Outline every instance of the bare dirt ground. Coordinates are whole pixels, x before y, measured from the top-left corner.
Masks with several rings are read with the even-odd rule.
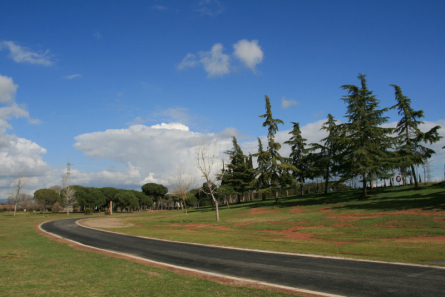
[[[82,220],[80,223],[88,227],[97,228],[120,228],[131,227],[135,225],[131,223],[129,223],[121,219],[115,218],[98,218],[100,219],[95,218],[95,219]]]

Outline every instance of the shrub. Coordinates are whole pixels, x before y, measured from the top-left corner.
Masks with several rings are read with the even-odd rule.
[[[60,202],[55,202],[52,207],[52,213],[57,213],[61,211],[62,209],[59,203]]]
[[[94,213],[94,210],[90,208],[85,208],[84,213],[85,215],[89,215]]]
[[[105,211],[105,215],[110,215],[111,213],[110,214],[110,210],[108,207]]]

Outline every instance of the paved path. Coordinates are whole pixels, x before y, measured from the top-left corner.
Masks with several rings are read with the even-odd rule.
[[[214,273],[302,289],[347,296],[445,296],[445,269],[426,267],[369,262],[270,253],[213,247],[163,241],[134,237],[95,230],[79,226],[75,222],[81,218],[45,222],[41,227],[44,231],[90,246],[116,252],[134,255],[142,258],[178,266]]]

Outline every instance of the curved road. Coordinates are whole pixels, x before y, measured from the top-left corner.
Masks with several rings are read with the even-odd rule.
[[[444,296],[445,288],[445,269],[438,268],[370,262],[304,256],[222,248],[156,240],[111,233],[82,227],[75,222],[83,218],[76,218],[49,222],[42,224],[40,228],[45,231],[82,244],[115,252],[125,253],[150,260],[202,271],[285,286],[325,293],[350,296]]]

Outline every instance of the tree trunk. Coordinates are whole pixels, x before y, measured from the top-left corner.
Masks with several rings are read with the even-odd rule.
[[[367,195],[367,182],[365,176],[363,176],[363,196],[366,197]]]
[[[279,196],[278,191],[275,191],[275,196],[276,202],[275,202],[277,205],[278,201],[278,194]]]
[[[111,216],[113,211],[112,206],[112,201],[110,201],[110,214]]]
[[[411,165],[412,175],[414,178],[415,187],[413,188],[418,189],[419,187],[419,185],[417,179],[415,170],[413,165]]]
[[[16,215],[17,203],[15,203],[14,208],[14,217]]]

